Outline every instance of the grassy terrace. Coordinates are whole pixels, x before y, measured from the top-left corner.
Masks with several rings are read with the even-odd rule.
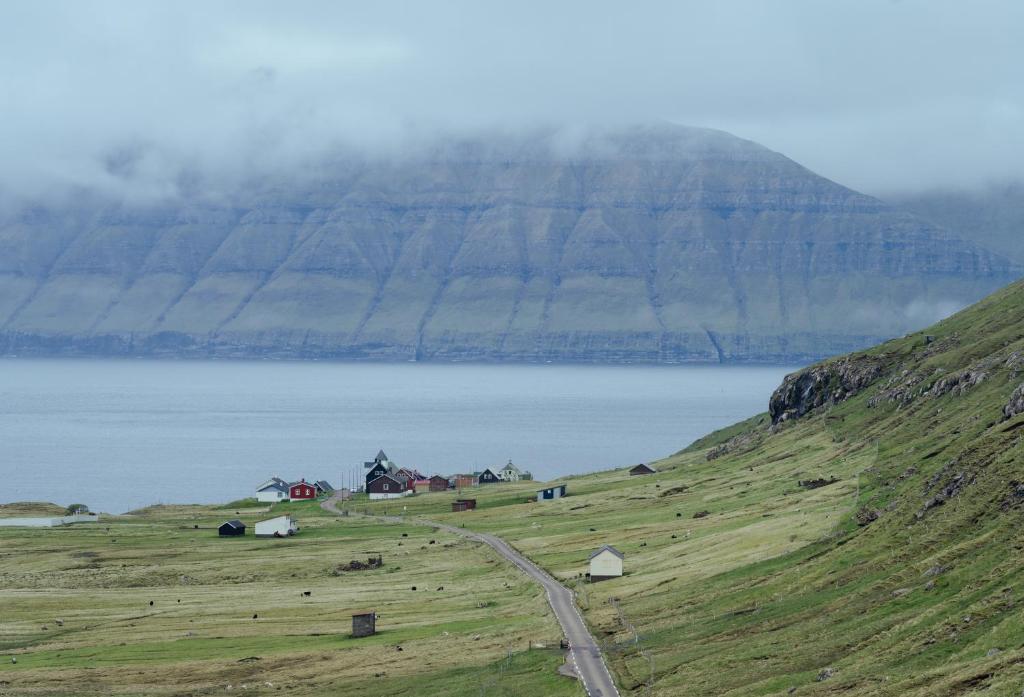
[[[527,650],[531,642],[555,643],[561,635],[540,591],[487,548],[428,528],[324,515],[314,502],[276,505],[273,512],[294,512],[302,533],[284,541],[247,537],[219,539],[214,526],[234,516],[248,523],[266,517],[265,508],[177,506],[155,508],[86,525],[54,529],[0,528],[0,694],[27,695],[157,694],[176,695],[223,694],[228,688],[248,694],[479,695],[483,686],[487,695],[582,695],[576,682],[555,674],[563,658],[557,650]],[[350,639],[352,609],[375,608],[379,614],[376,637]],[[383,569],[336,573],[337,566],[373,553],[383,554]],[[0,511],[1,515],[28,515],[45,511],[24,506]]]

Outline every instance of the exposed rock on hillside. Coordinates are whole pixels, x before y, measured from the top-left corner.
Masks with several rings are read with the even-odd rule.
[[[647,361],[807,361],[868,345],[932,321],[1010,281],[1020,270],[1007,260],[956,239],[944,230],[814,174],[776,152],[719,131],[659,125],[595,135],[566,148],[552,132],[492,141],[448,142],[395,161],[340,156],[303,180],[249,182],[244,193],[214,201],[194,195],[146,208],[87,198],[60,209],[32,206],[0,220],[0,353],[237,356],[462,360],[471,359]]]
[[[858,355],[816,365],[799,372],[786,376],[782,384],[772,395],[769,402],[769,413],[774,424],[803,416],[810,411],[825,405],[839,403],[855,395],[877,378],[882,372],[881,360],[868,356]]]

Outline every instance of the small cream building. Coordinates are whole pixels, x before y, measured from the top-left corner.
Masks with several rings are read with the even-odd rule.
[[[604,546],[592,553],[589,558],[590,568],[590,581],[594,582],[622,576],[624,555],[609,544]]]
[[[296,521],[289,515],[285,515],[262,521],[258,521],[255,526],[255,537],[287,537],[294,534],[299,530]]]

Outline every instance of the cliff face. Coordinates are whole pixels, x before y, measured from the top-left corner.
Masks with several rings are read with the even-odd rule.
[[[800,361],[857,348],[925,324],[1009,282],[1019,270],[1007,260],[953,238],[942,229],[815,175],[779,154],[721,132],[668,126],[594,136],[566,150],[544,135],[487,145],[477,142],[450,143],[399,161],[349,159],[299,181],[254,181],[241,196],[217,203],[187,195],[156,208],[90,203],[20,210],[0,223],[0,352],[23,354],[130,354],[423,359]]]

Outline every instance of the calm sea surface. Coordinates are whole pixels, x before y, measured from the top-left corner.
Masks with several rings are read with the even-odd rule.
[[[510,459],[542,479],[653,460],[676,451],[707,432],[765,410],[770,393],[790,367],[369,364],[298,362],[212,362],[128,360],[10,360],[0,361],[0,502],[27,500],[86,503],[96,510],[120,512],[155,503],[227,501],[252,494],[254,486],[269,477],[326,479],[336,486],[347,484],[381,448],[398,464],[445,474],[501,465]]]

